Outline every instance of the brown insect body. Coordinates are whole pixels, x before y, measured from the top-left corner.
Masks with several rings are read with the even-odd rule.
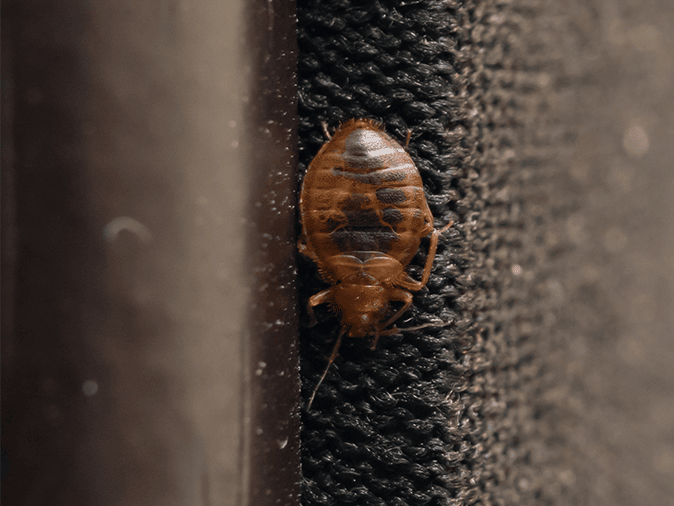
[[[409,155],[402,146],[386,134],[380,124],[367,119],[352,119],[341,125],[312,161],[305,176],[300,197],[300,213],[303,227],[299,247],[300,252],[315,261],[324,280],[330,283],[331,287],[311,297],[307,309],[314,320],[313,307],[328,302],[341,317],[342,328],[325,371],[310,400],[310,405],[319,386],[336,356],[343,335],[358,337],[373,336],[372,350],[380,336],[397,332],[397,328],[387,329],[412,303],[411,291],[417,291],[427,283],[435,254],[439,235],[451,226],[451,222],[441,230],[434,229],[432,215],[426,201],[420,175]],[[410,278],[405,269],[418,250],[422,238],[432,233],[426,264],[420,282]],[[403,302],[403,306],[387,318],[391,301]]]
[[[300,211],[303,227],[299,250],[316,262],[323,277],[332,287],[310,298],[308,308],[313,316],[313,306],[328,302],[340,315],[343,326],[350,336],[377,336],[396,331],[385,329],[411,305],[412,295],[408,292],[421,289],[427,282],[435,253],[439,231],[433,229],[433,218],[425,198],[421,178],[411,158],[404,148],[386,134],[380,124],[370,120],[352,119],[343,124],[320,150],[308,168],[303,184],[300,201]],[[404,270],[418,250],[421,239],[433,232],[428,260],[421,281],[414,280]],[[402,308],[386,320],[390,301],[403,302]]]

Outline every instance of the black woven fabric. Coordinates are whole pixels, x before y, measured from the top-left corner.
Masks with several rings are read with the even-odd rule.
[[[453,325],[382,337],[373,352],[367,339],[345,338],[338,357],[320,388],[310,411],[303,412],[303,504],[422,505],[446,504],[465,480],[457,467],[465,456],[460,450],[465,433],[449,421],[456,420],[458,408],[453,402],[465,376],[459,360],[467,346],[470,323],[463,320],[459,300],[466,287],[459,279],[464,270],[460,227],[456,228],[441,237],[432,276],[426,288],[414,295],[414,307],[397,323],[400,328],[440,319]],[[325,121],[331,129],[348,118],[372,118],[384,122],[387,132],[403,144],[408,128],[412,131],[409,151],[422,176],[428,200],[438,226],[451,220],[460,221],[456,212],[461,193],[457,185],[459,170],[457,158],[459,138],[451,134],[459,125],[456,96],[458,77],[450,39],[456,21],[444,2],[373,2],[369,1],[298,2],[300,158],[302,172],[326,140],[320,122]],[[340,328],[339,319],[326,308],[318,308],[319,324],[313,328],[303,327],[300,339],[304,405],[319,380]],[[300,258],[301,304],[324,287],[312,262]],[[407,271],[418,278],[426,257],[427,239]]]
[[[542,124],[536,124],[546,107],[540,70],[534,63],[546,58],[536,37],[522,37],[526,27],[538,23],[533,5],[505,6],[498,2],[382,1],[298,2],[300,161],[302,173],[325,140],[321,121],[332,127],[353,116],[383,120],[389,133],[402,142],[408,127],[412,132],[409,151],[421,173],[436,226],[455,220],[455,226],[441,238],[429,285],[414,295],[414,306],[398,326],[411,326],[436,318],[452,325],[382,337],[373,352],[365,339],[347,338],[310,411],[304,410],[302,439],[303,505],[546,504],[560,497],[561,490],[544,420],[557,416],[544,397],[546,377],[546,316],[547,294],[530,291],[540,274],[537,259],[549,254],[542,239],[549,215],[542,211],[547,179],[542,175],[552,155]],[[325,367],[340,326],[339,319],[326,308],[319,308],[319,325],[308,329],[306,312],[299,340],[304,406]],[[312,262],[299,258],[301,304],[324,287]],[[425,257],[426,242],[408,270],[418,276]]]

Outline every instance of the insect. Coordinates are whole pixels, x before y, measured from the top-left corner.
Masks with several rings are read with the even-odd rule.
[[[381,124],[369,119],[351,119],[341,125],[331,138],[325,128],[329,140],[320,150],[309,166],[301,189],[300,210],[302,229],[298,250],[317,264],[322,278],[332,286],[312,296],[308,302],[308,312],[315,325],[314,307],[328,302],[341,319],[342,327],[326,368],[309,401],[309,407],[337,354],[343,336],[360,337],[373,336],[371,348],[375,349],[379,337],[396,333],[398,328],[387,328],[402,316],[412,303],[412,291],[418,291],[427,283],[436,252],[439,235],[452,226],[452,221],[440,230],[434,228],[433,217],[426,201],[420,175],[410,156],[401,145],[386,134]],[[412,279],[405,269],[418,250],[422,238],[430,234],[430,247],[421,280]],[[390,302],[399,302],[403,305],[391,314]]]

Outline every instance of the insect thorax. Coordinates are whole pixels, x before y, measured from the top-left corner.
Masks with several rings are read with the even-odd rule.
[[[339,283],[332,288],[334,304],[341,315],[342,324],[351,328],[351,335],[369,335],[376,328],[388,311],[389,303],[387,288],[381,285],[356,285],[345,283]]]

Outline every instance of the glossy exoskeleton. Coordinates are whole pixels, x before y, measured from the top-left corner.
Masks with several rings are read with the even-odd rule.
[[[333,286],[309,298],[308,310],[314,322],[313,307],[327,302],[340,317],[342,328],[329,361],[328,369],[336,357],[341,340],[345,334],[356,337],[372,336],[372,350],[380,336],[394,334],[398,329],[388,327],[403,315],[412,303],[412,291],[418,291],[427,283],[436,252],[439,234],[448,229],[452,222],[439,230],[434,228],[432,215],[425,198],[421,177],[410,156],[402,146],[386,134],[379,123],[365,119],[352,119],[341,125],[312,161],[304,178],[300,201],[302,228],[299,250],[316,263],[324,280]],[[420,280],[412,279],[405,269],[418,250],[422,238],[430,234],[430,243],[426,263]],[[390,303],[398,301],[403,305],[391,314]]]

